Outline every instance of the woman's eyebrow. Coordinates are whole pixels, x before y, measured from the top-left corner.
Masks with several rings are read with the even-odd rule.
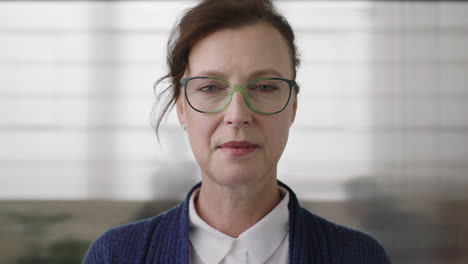
[[[197,76],[206,77],[215,77],[223,79],[227,78],[228,75],[225,73],[220,71],[212,70],[208,70],[206,71],[202,71],[197,74]]]
[[[250,80],[254,78],[269,76],[276,77],[284,78],[284,76],[278,71],[272,68],[265,68],[267,69],[262,69],[256,70],[251,73],[248,75],[248,79]],[[225,72],[213,70],[209,70],[205,71],[202,71],[197,74],[197,76],[202,76],[215,77],[219,78],[226,79],[229,74],[226,74]]]
[[[268,69],[263,69],[257,70],[252,73],[249,75],[249,79],[261,77],[267,76],[271,77],[270,76],[274,75],[274,77],[277,77],[284,78],[282,74],[278,71],[272,68],[266,68]]]

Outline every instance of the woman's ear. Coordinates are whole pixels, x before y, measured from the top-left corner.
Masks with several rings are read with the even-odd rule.
[[[179,96],[176,100],[176,110],[178,119],[181,126],[185,129],[186,125],[185,109],[184,100],[182,96]]]
[[[297,99],[297,95],[294,95],[293,102],[292,100],[293,105],[292,108],[293,108],[292,110],[290,122],[290,126],[294,123],[296,115],[297,109],[298,100]]]

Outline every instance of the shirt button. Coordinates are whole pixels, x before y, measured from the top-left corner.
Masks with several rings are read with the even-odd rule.
[[[243,246],[241,240],[234,240],[232,248],[233,247],[235,249],[243,249]]]

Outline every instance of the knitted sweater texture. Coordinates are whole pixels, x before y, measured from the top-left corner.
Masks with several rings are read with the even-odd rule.
[[[165,264],[174,263],[189,264],[189,202],[192,192],[201,186],[200,182],[190,190],[184,202],[176,207],[154,217],[140,221],[112,228],[99,237],[91,246],[84,259],[83,263],[88,264],[152,263]],[[381,245],[374,239],[368,235],[330,222],[316,215],[301,207],[293,191],[283,183],[277,182],[290,193],[289,210],[289,263],[297,264],[391,264],[390,259]]]

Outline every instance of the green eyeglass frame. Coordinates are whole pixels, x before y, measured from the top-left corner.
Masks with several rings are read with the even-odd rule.
[[[191,77],[187,78],[181,79],[180,83],[184,86],[184,94],[187,101],[191,108],[198,112],[207,114],[216,113],[223,111],[230,103],[235,92],[239,91],[242,95],[246,104],[253,111],[265,115],[271,115],[276,114],[282,111],[286,108],[290,101],[293,88],[297,86],[296,81],[282,78],[262,78],[253,80],[246,83],[242,85],[237,85],[233,84],[226,80],[220,78],[212,77]],[[215,111],[202,111],[194,107],[190,101],[187,94],[187,83],[194,79],[208,79],[220,81],[225,83],[233,89],[229,93],[223,106]],[[264,112],[256,109],[251,103],[247,95],[246,87],[252,83],[265,80],[279,80],[283,81],[287,83],[289,87],[289,91],[288,98],[284,106],[280,110],[273,112]]]

